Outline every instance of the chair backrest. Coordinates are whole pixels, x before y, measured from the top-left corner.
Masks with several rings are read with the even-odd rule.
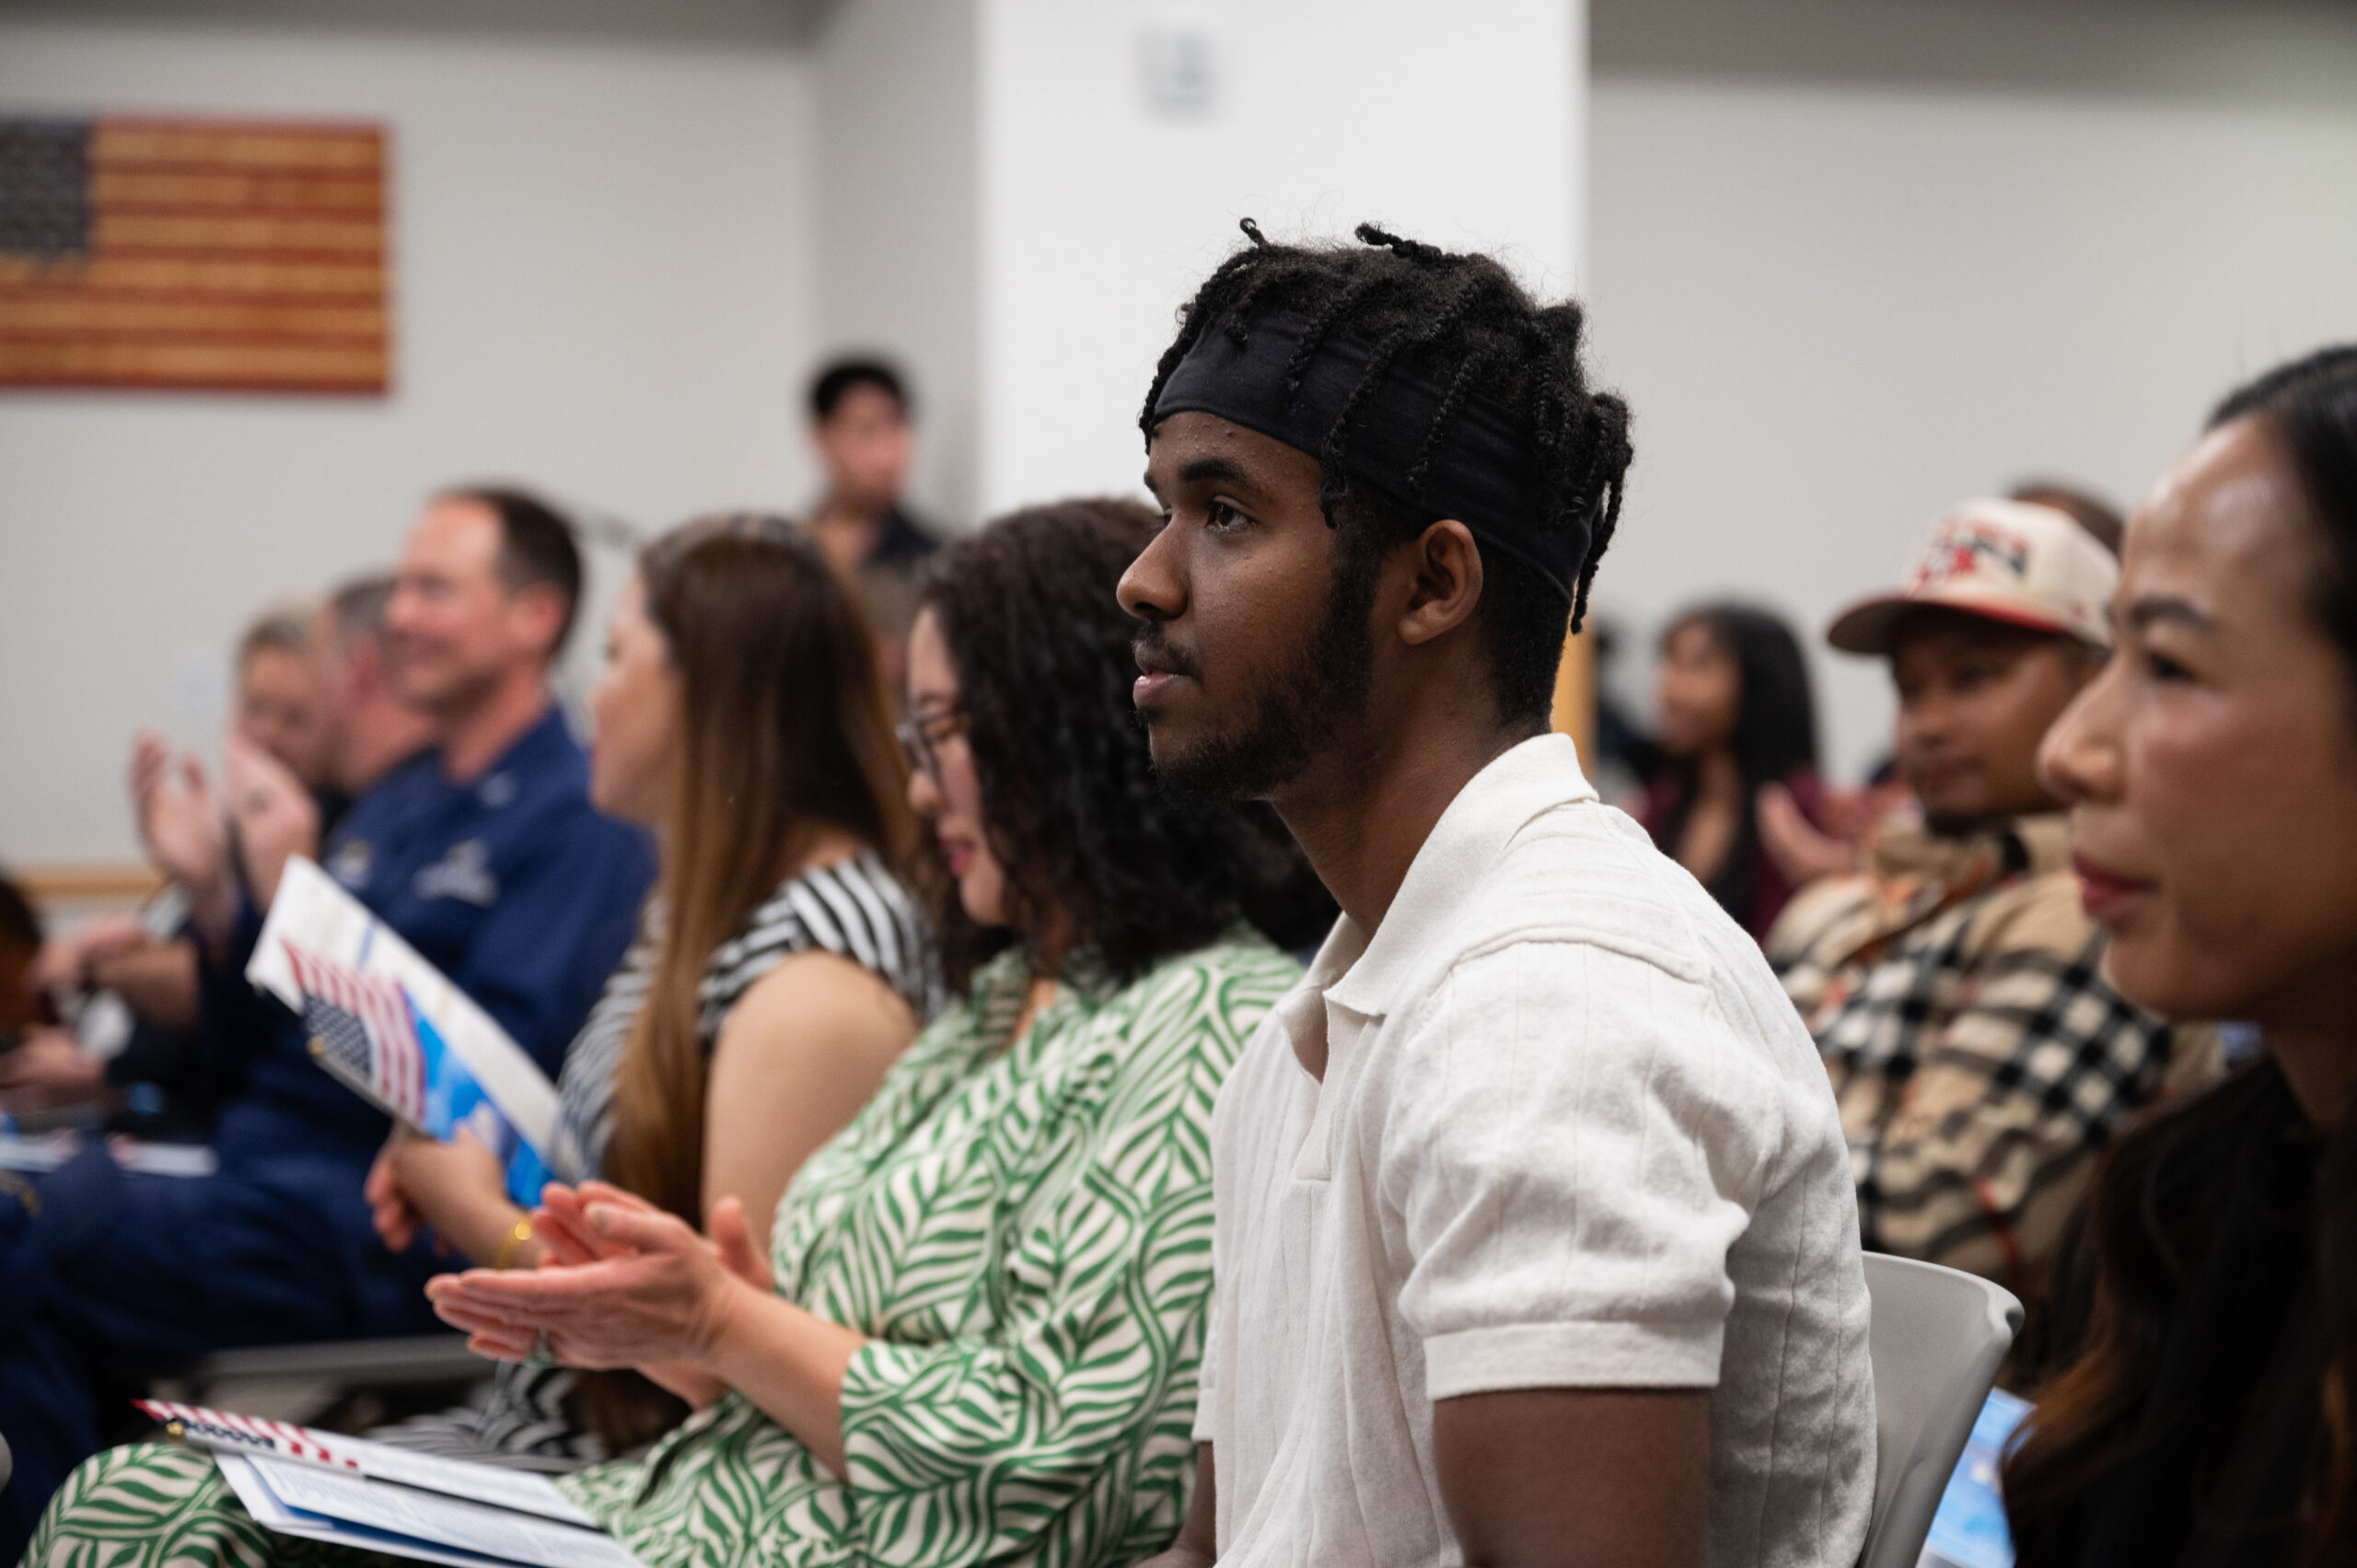
[[[1870,1356],[1875,1382],[1878,1462],[1871,1527],[1860,1568],[1915,1568],[1945,1487],[2001,1364],[2023,1321],[2023,1306],[2011,1293],[1985,1280],[1937,1265],[1870,1252],[1864,1259],[1871,1307]]]

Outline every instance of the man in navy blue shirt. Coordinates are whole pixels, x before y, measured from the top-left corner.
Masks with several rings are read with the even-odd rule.
[[[224,1091],[214,1139],[219,1174],[192,1179],[126,1175],[96,1147],[0,1204],[0,1421],[17,1467],[0,1500],[0,1562],[18,1553],[50,1491],[99,1437],[94,1385],[107,1367],[153,1368],[227,1346],[416,1331],[433,1325],[419,1289],[430,1259],[389,1254],[376,1238],[361,1188],[389,1122],[314,1064],[294,1016],[248,987],[241,975],[287,854],[316,851],[327,871],[482,1005],[551,1075],[630,937],[654,867],[644,834],[597,814],[587,801],[587,760],[551,700],[547,677],[575,614],[582,568],[568,526],[540,501],[514,492],[472,489],[439,496],[412,533],[386,618],[392,674],[402,699],[433,718],[437,744],[394,768],[359,798],[322,844],[307,798],[267,773],[250,773],[228,785],[253,900],[241,897],[218,830],[158,798],[145,816],[151,852],[190,891],[192,921],[206,955],[199,1065]]]

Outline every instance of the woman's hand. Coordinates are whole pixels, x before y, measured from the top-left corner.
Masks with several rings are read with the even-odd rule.
[[[371,1168],[364,1189],[377,1233],[389,1249],[406,1251],[422,1226],[432,1226],[447,1240],[479,1260],[491,1255],[479,1250],[487,1239],[505,1237],[520,1212],[505,1199],[504,1173],[497,1159],[466,1129],[446,1144],[407,1127],[396,1126]]]
[[[590,1180],[573,1188],[553,1182],[543,1189],[540,1206],[531,1215],[535,1237],[540,1248],[540,1267],[573,1267],[635,1254],[636,1249],[598,1230],[586,1214],[592,1203],[601,1203],[643,1215],[656,1215],[665,1212],[639,1196],[603,1181]]]
[[[568,1267],[629,1254],[636,1249],[598,1230],[585,1216],[587,1207],[603,1202],[637,1214],[655,1214],[664,1212],[640,1196],[605,1182],[591,1180],[574,1190],[555,1183],[543,1190],[541,1208],[533,1214],[535,1237],[541,1245],[540,1267]],[[772,1288],[772,1275],[766,1257],[753,1243],[742,1202],[731,1195],[714,1204],[705,1237],[728,1272],[766,1293]]]
[[[399,1144],[411,1132],[398,1124],[374,1161],[364,1183],[364,1197],[370,1206],[372,1224],[384,1245],[395,1253],[405,1252],[413,1243],[422,1222],[401,1191],[394,1158]]]
[[[201,764],[191,755],[175,755],[161,737],[145,731],[136,738],[130,784],[139,833],[152,863],[167,877],[180,883],[190,895],[192,921],[209,941],[224,940],[236,919],[236,887],[230,863],[226,819],[214,796]]]
[[[549,1223],[547,1267],[505,1272],[478,1269],[430,1281],[426,1293],[442,1318],[470,1334],[470,1349],[497,1359],[526,1360],[540,1343],[560,1364],[595,1369],[679,1363],[704,1369],[748,1286],[722,1262],[717,1249],[679,1219],[601,1184],[588,1184],[578,1196],[552,1187],[534,1224]]]
[[[535,1239],[540,1246],[540,1268],[572,1268],[610,1258],[632,1255],[635,1249],[611,1237],[598,1232],[585,1215],[591,1202],[609,1202],[633,1212],[652,1214],[661,1212],[641,1198],[603,1182],[590,1182],[576,1190],[552,1185],[544,1191],[542,1208],[534,1214]],[[706,1239],[726,1271],[767,1295],[772,1287],[768,1262],[752,1246],[741,1201],[732,1196],[721,1200],[714,1207]],[[725,1382],[686,1361],[668,1361],[642,1365],[636,1370],[699,1410],[710,1405],[727,1391]],[[523,1343],[527,1354],[534,1346]]]
[[[308,791],[285,766],[261,749],[234,735],[224,745],[225,792],[230,815],[237,824],[248,884],[257,907],[266,911],[273,902],[287,862],[296,854],[314,858],[319,852],[319,817],[317,805]]]
[[[83,1052],[69,1030],[46,1025],[28,1031],[20,1046],[0,1055],[0,1111],[17,1114],[76,1105],[99,1098],[106,1091],[103,1064]]]

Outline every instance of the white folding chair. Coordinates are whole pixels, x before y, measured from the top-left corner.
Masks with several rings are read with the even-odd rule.
[[[1859,1568],[1915,1568],[1945,1487],[1999,1368],[2023,1321],[2023,1306],[2010,1292],[1973,1275],[1917,1260],[1868,1252],[1864,1260],[1871,1307],[1870,1356],[1875,1380],[1878,1460],[1871,1527]]]

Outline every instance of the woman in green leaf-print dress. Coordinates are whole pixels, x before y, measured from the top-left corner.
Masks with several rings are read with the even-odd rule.
[[[434,1287],[444,1314],[494,1354],[519,1355],[540,1339],[561,1362],[644,1365],[702,1407],[642,1459],[598,1467],[566,1485],[651,1568],[766,1564],[1122,1564],[1154,1553],[1175,1534],[1192,1469],[1190,1429],[1210,1264],[1209,1119],[1219,1083],[1253,1027],[1298,976],[1297,966],[1238,917],[1263,907],[1304,909],[1305,870],[1264,819],[1164,805],[1126,710],[1130,636],[1112,587],[1155,522],[1144,507],[1076,502],[1004,519],[941,552],[911,645],[911,799],[937,826],[966,913],[1016,937],[901,1058],[867,1109],[805,1165],[779,1206],[765,1289],[717,1213],[712,1246],[611,1190],[555,1191],[540,1220],[572,1267],[444,1277]],[[273,1535],[245,1515],[201,1452],[152,1445],[100,1455],[53,1500],[27,1563],[349,1563],[357,1555]]]

